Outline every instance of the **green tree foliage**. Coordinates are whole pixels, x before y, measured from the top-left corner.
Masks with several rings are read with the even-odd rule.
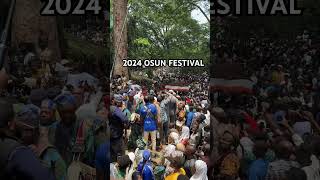
[[[163,59],[184,58],[197,58],[202,59],[208,63],[210,50],[209,49],[209,23],[200,24],[191,17],[192,10],[199,8],[193,5],[202,1],[200,0],[130,0],[128,30],[128,42],[129,46],[128,51],[128,57],[132,59],[134,58],[139,59],[154,59],[159,58]],[[210,9],[206,9],[203,11],[207,11]]]

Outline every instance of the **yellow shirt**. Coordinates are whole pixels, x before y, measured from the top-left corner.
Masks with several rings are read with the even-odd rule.
[[[179,172],[176,172],[165,177],[165,180],[177,180],[180,174],[181,175],[186,175],[186,173],[184,169],[182,167],[181,169],[180,167]]]
[[[272,74],[272,82],[276,84],[281,84],[282,82],[283,80],[284,82],[284,74],[285,73],[281,72],[274,71]]]

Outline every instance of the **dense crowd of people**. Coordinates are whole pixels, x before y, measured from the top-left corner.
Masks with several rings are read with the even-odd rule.
[[[122,77],[114,77],[111,83],[111,95],[107,89],[108,84],[86,73],[72,75],[69,61],[52,62],[50,49],[41,45],[40,49],[35,49],[32,44],[23,44],[15,51],[8,54],[11,64],[6,64],[0,72],[0,85],[1,89],[0,108],[0,179],[60,179],[95,179],[132,180],[136,179],[151,180],[206,180],[210,179],[227,180],[320,180],[320,108],[319,104],[320,98],[319,90],[320,86],[320,46],[306,30],[300,36],[291,40],[264,38],[254,35],[245,41],[234,40],[230,42],[222,39],[224,31],[217,33],[213,57],[221,63],[243,63],[246,67],[246,75],[254,84],[251,94],[240,94],[223,91],[212,93],[209,100],[209,79],[208,74],[178,73],[165,70],[155,71],[151,78],[154,83],[148,86]],[[99,44],[103,43],[98,32],[92,30],[80,32],[75,28],[71,31],[76,37],[92,40]],[[190,91],[184,92],[162,88],[166,84],[176,85],[181,83],[189,87]]]
[[[127,180],[141,178],[145,180],[152,179],[161,179],[170,180],[183,179],[204,180],[208,179],[207,173],[210,162],[209,158],[210,152],[210,133],[209,129],[210,121],[210,117],[208,95],[208,88],[200,90],[205,92],[201,97],[197,99],[190,93],[183,95],[184,93],[167,89],[158,89],[155,84],[145,91],[143,86],[125,78],[121,77],[115,77],[111,85],[113,93],[110,100],[111,104],[109,122],[111,135],[110,138],[111,156],[110,173],[111,179],[123,179]],[[175,75],[171,77],[171,81],[179,80],[179,75]],[[187,83],[193,83],[198,80],[190,78]]]
[[[73,35],[73,36],[82,40],[85,40],[93,43],[100,46],[106,47],[107,42],[106,41],[107,39],[105,33],[106,35],[106,33],[103,26],[100,24],[104,24],[102,23],[95,23],[88,21],[90,22],[86,22],[86,27],[84,28],[83,26],[79,25],[75,25],[65,28],[65,31]]]
[[[243,63],[246,67],[246,75],[254,84],[251,94],[239,94],[227,92],[213,92],[211,96],[214,106],[211,110],[211,128],[212,134],[210,144],[212,148],[210,154],[212,165],[207,167],[214,174],[207,174],[213,179],[238,179],[261,180],[313,180],[320,179],[319,152],[320,139],[319,118],[319,69],[320,47],[307,30],[293,40],[285,39],[265,38],[255,35],[243,41],[236,38],[230,42],[222,39],[224,31],[220,31],[217,35],[214,46],[214,57],[221,63]]]
[[[5,64],[1,71],[0,78],[1,89],[0,106],[0,165],[0,179],[32,179],[36,180],[53,179],[63,180],[68,179],[95,179],[104,180],[109,178],[108,157],[108,125],[107,121],[108,105],[104,103],[103,98],[107,93],[107,85],[100,86],[104,83],[87,73],[74,74],[70,71],[73,67],[65,60],[58,62],[51,61],[53,55],[48,47],[42,45],[38,52],[32,48],[33,44],[23,44],[7,55]]]
[[[155,71],[154,70],[153,80],[159,83],[156,84],[163,85],[176,85],[187,86],[190,88],[190,92],[186,93],[186,95],[196,99],[199,100],[204,98],[208,98],[209,77],[208,73],[204,70],[202,74],[198,73],[190,72],[179,72],[179,69],[174,69],[160,68]],[[176,72],[178,71],[179,73]]]

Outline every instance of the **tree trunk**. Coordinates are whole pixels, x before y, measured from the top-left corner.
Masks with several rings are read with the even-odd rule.
[[[113,36],[113,40],[115,52],[115,60],[113,72],[113,76],[120,75],[128,78],[129,76],[128,68],[127,67],[123,67],[123,59],[126,59],[127,57],[128,40],[127,37],[127,24],[126,19],[128,0],[115,0],[117,1],[113,1],[114,22]]]

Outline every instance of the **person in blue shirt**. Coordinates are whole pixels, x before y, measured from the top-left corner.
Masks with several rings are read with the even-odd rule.
[[[190,127],[192,123],[192,121],[194,117],[194,108],[195,107],[191,106],[189,107],[189,111],[187,115],[186,122],[186,127],[187,125],[190,129]]]
[[[256,157],[256,160],[253,162],[251,164],[248,171],[248,180],[265,180],[266,178],[268,167],[268,162],[265,158],[265,155],[268,149],[267,144],[267,142],[263,140],[257,140],[255,143],[254,149],[254,153]]]
[[[97,180],[104,180],[108,179],[109,174],[107,171],[109,170],[108,165],[110,164],[109,155],[109,145],[106,141],[105,143],[101,144],[98,148],[95,155],[95,166],[97,174]]]
[[[30,147],[25,146],[19,143],[19,139],[15,138],[16,126],[16,122],[14,121],[15,115],[12,104],[7,101],[6,99],[0,98],[0,150],[0,163],[2,168],[0,170],[0,179],[4,179],[8,180],[13,179],[17,179],[48,180],[54,180],[55,178],[53,173],[41,163]]]
[[[145,105],[140,108],[140,115],[144,123],[144,138],[145,142],[148,142],[149,136],[150,134],[151,136],[152,150],[156,151],[156,143],[157,125],[157,109],[155,105],[153,104],[154,100],[154,96],[145,96],[144,100],[145,104]]]
[[[137,169],[138,173],[142,179],[143,180],[155,180],[154,173],[153,175],[153,170],[151,160],[151,154],[149,150],[144,150],[143,153],[143,159],[138,165]]]

